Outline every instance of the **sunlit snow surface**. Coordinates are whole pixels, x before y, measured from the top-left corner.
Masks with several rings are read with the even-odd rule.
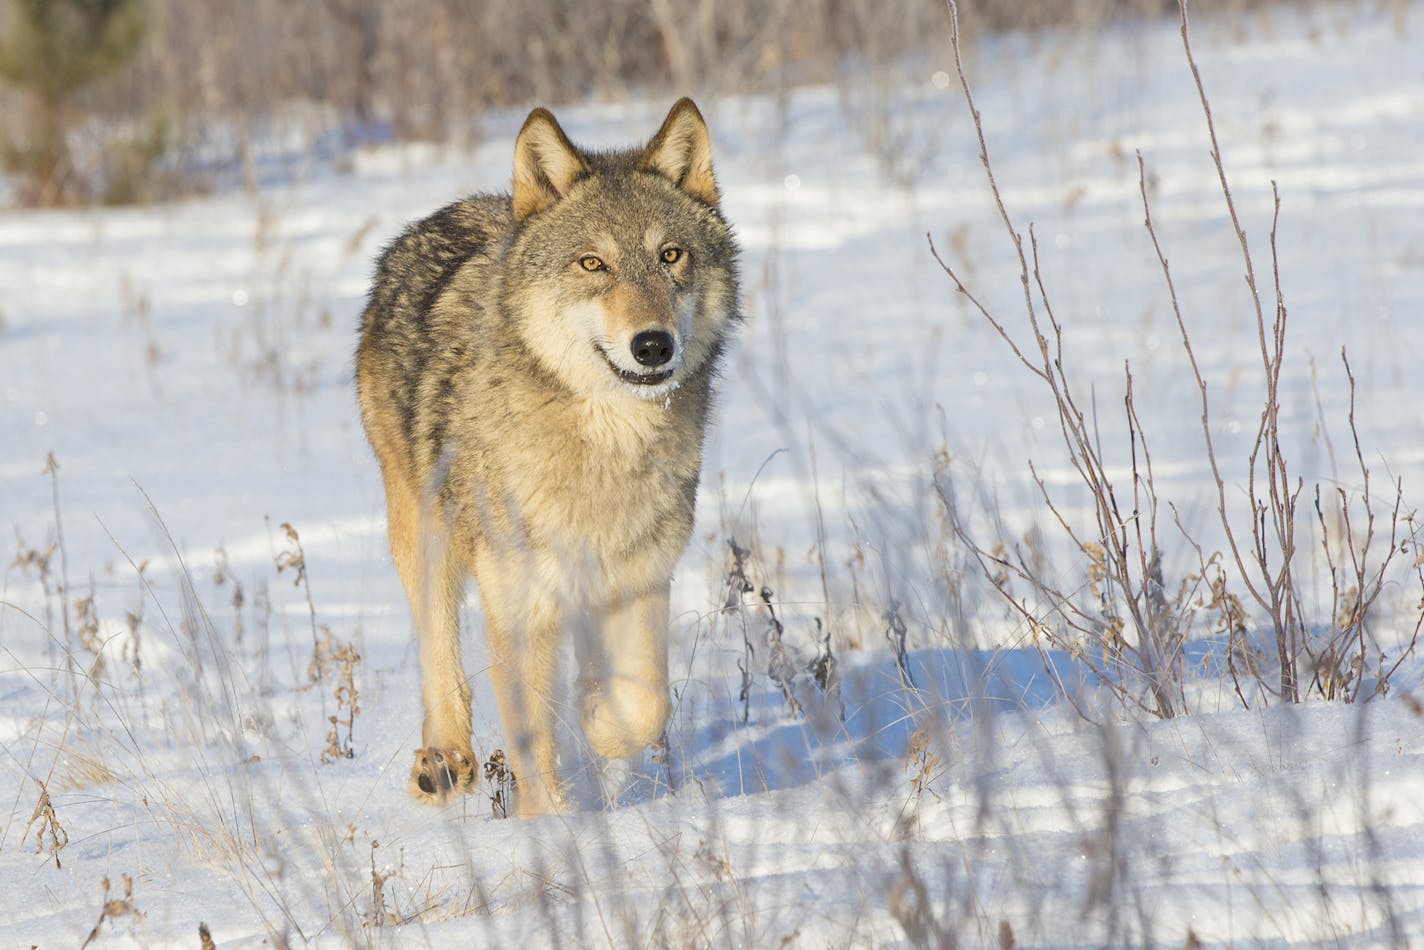
[[[1049,655],[1052,671],[1101,726],[1083,722],[1020,626],[974,584],[958,620],[932,549],[944,540],[929,479],[938,450],[965,496],[993,497],[1010,525],[1051,527],[1028,471],[1030,458],[1071,517],[1082,503],[1047,399],[931,259],[925,237],[1024,341],[1018,267],[990,200],[967,111],[945,46],[936,61],[903,68],[903,94],[881,102],[820,87],[774,99],[704,99],[720,182],[741,241],[747,323],[728,364],[704,466],[698,532],[675,581],[672,664],[677,706],[666,759],[626,769],[610,811],[573,733],[563,741],[578,808],[564,818],[494,821],[485,787],[442,811],[412,805],[404,781],[419,734],[418,672],[406,605],[385,548],[380,478],[361,434],[351,382],[355,329],[375,254],[406,223],[469,191],[504,188],[518,113],[486,116],[478,148],[385,147],[244,193],[145,209],[0,214],[0,521],[20,554],[55,541],[55,484],[63,533],[46,578],[19,563],[0,571],[0,944],[78,946],[130,874],[137,911],[102,923],[105,941],[193,947],[202,920],[220,947],[305,943],[821,946],[997,942],[1004,920],[1020,946],[1166,943],[1388,946],[1424,939],[1424,719],[1416,712],[1424,661],[1407,659],[1383,701],[1244,709],[1214,663],[1190,687],[1195,715],[1165,722],[1115,713],[1066,655]],[[1030,223],[1084,405],[1095,405],[1113,464],[1127,466],[1120,426],[1124,360],[1130,362],[1159,490],[1203,544],[1213,545],[1214,489],[1201,444],[1200,409],[1142,217],[1135,151],[1144,158],[1154,219],[1212,396],[1212,426],[1234,498],[1260,410],[1259,356],[1252,308],[1175,23],[988,41],[966,58],[1004,202],[1024,237]],[[1419,8],[1391,17],[1349,4],[1198,26],[1193,40],[1269,310],[1271,181],[1280,188],[1279,275],[1291,321],[1281,399],[1288,454],[1306,482],[1362,487],[1347,427],[1343,344],[1356,377],[1359,438],[1376,493],[1401,478],[1408,510],[1424,479],[1424,62]],[[299,530],[316,625],[360,650],[353,758],[322,764],[336,673],[308,686],[313,630],[305,593],[275,562],[290,547],[282,522]],[[756,551],[747,574],[773,590],[805,715],[795,716],[767,672],[766,612],[720,616],[729,537]],[[669,97],[559,112],[574,140],[610,146],[655,130]],[[465,612],[478,754],[503,743],[487,684],[478,610]],[[831,626],[842,679],[840,701],[822,696],[803,671],[817,650],[816,618]],[[1378,634],[1391,651],[1409,632],[1419,589],[1389,588]],[[40,778],[68,841],[56,857],[35,850]],[[71,602],[92,594],[101,672],[90,649],[64,660],[84,621]],[[894,601],[908,628],[907,689],[881,613]],[[1192,569],[1191,547],[1167,531],[1169,572]],[[1082,584],[1081,569],[1050,536],[1058,571]],[[906,753],[916,727],[932,736],[929,761]],[[742,699],[742,618],[755,650]],[[53,588],[68,573],[70,640]]]

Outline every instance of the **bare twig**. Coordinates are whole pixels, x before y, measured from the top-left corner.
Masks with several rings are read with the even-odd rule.
[[[48,851],[57,869],[62,868],[58,852],[68,845],[69,837],[64,828],[60,825],[51,801],[45,782],[35,779],[40,791],[40,798],[26,827],[23,837],[28,837],[31,828],[38,822],[39,827],[35,834],[36,854]]]
[[[100,929],[106,920],[116,920],[121,917],[130,916],[141,920],[145,915],[136,908],[133,899],[133,880],[128,874],[123,874],[124,893],[122,898],[110,898],[111,884],[107,876],[102,879],[103,901],[99,917],[80,949],[86,947],[98,937]]]
[[[1131,368],[1125,366],[1126,392],[1124,403],[1132,465],[1131,507],[1128,511],[1104,458],[1094,412],[1092,422],[1077,399],[1064,351],[1064,334],[1041,270],[1039,247],[1033,227],[1028,227],[1028,248],[1013,225],[993,169],[980,115],[961,58],[957,3],[947,0],[956,73],[978,137],[980,162],[999,217],[1014,248],[1024,292],[1024,315],[1035,344],[1021,348],[1004,323],[976,298],[930,242],[931,254],[1020,363],[1049,390],[1068,460],[1091,499],[1094,531],[1088,535],[1071,525],[1030,463],[1041,496],[1063,533],[1090,561],[1090,589],[1098,603],[1090,610],[1080,607],[1070,595],[1047,581],[1040,569],[1018,557],[1016,563],[988,552],[965,534],[963,521],[952,517],[957,533],[980,560],[998,591],[1021,611],[1035,633],[1046,632],[1050,641],[1086,663],[1131,705],[1139,705],[1135,683],[1146,687],[1152,698],[1148,707],[1156,716],[1171,717],[1182,711],[1183,698],[1179,680],[1180,613],[1165,597],[1156,527],[1157,502],[1149,449],[1135,408]],[[1008,590],[1009,574],[1028,583],[1064,626],[1064,635],[1055,633],[1031,607]],[[1090,658],[1084,647],[1102,652],[1099,659]]]

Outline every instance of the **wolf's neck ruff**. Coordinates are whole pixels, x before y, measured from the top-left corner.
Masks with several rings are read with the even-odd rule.
[[[475,575],[483,607],[493,683],[522,815],[560,808],[564,793],[555,770],[554,722],[567,716],[554,681],[562,641],[573,637],[580,667],[575,705],[590,747],[608,758],[639,754],[663,729],[668,714],[667,661],[668,593],[672,571],[691,535],[703,437],[717,365],[739,316],[735,240],[721,215],[707,127],[694,104],[684,99],[673,106],[659,131],[642,147],[598,153],[574,146],[547,110],[533,110],[515,142],[511,194],[473,195],[409,227],[382,255],[362,322],[356,382],[362,417],[385,482],[391,550],[412,607],[420,649],[425,726],[409,786],[415,798],[436,803],[471,789],[479,759],[493,750],[495,736],[472,742],[470,689],[460,661],[457,621],[466,575]]]

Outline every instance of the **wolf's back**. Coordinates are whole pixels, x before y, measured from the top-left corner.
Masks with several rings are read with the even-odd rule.
[[[471,327],[440,326],[432,317],[432,307],[460,269],[474,259],[498,260],[513,226],[507,196],[477,195],[452,204],[411,225],[383,252],[377,263],[375,281],[361,321],[361,338],[357,354],[357,380],[363,418],[380,456],[383,444],[392,452],[403,456],[422,455],[415,445],[417,431],[431,426],[420,424],[420,418],[437,407],[430,404],[428,378],[433,373],[448,373],[452,352],[468,342]]]

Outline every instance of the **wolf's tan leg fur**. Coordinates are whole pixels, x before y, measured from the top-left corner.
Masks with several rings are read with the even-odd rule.
[[[514,775],[518,815],[523,817],[554,813],[564,810],[556,773],[554,730],[556,702],[553,691],[560,644],[560,615],[553,599],[537,584],[537,558],[514,546],[498,552],[487,549],[473,552],[468,562],[480,592],[485,620],[491,679]]]
[[[438,803],[470,789],[475,781],[475,758],[471,749],[471,692],[463,670],[459,647],[458,616],[465,580],[464,566],[451,554],[442,532],[405,481],[391,471],[386,478],[389,538],[394,559],[413,612],[418,640],[424,714],[422,733],[423,748],[416,750],[408,789],[415,798]]]
[[[588,667],[580,671],[582,721],[586,738],[596,753],[608,758],[625,758],[636,754],[659,738],[666,724],[670,707],[668,688],[667,629],[669,618],[669,591],[667,586],[612,606],[585,662]]]
[[[490,654],[490,674],[516,780],[517,811],[522,818],[563,811],[563,803],[557,788],[554,733],[554,715],[552,689],[557,657],[556,651],[544,647],[557,639],[554,630],[523,630],[512,636],[486,607],[486,637]]]

